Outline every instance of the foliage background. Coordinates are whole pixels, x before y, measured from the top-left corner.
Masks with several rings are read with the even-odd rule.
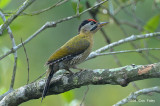
[[[44,65],[49,56],[58,48],[68,40],[77,34],[79,24],[85,19],[91,18],[90,13],[86,13],[78,18],[77,18],[58,24],[57,27],[48,29],[39,34],[38,36],[26,45],[25,45],[29,59],[30,67],[30,82],[37,78],[39,76],[47,69]],[[19,16],[10,26],[14,35],[17,44],[21,43],[21,38],[24,40],[32,34],[46,22],[49,21],[59,20],[59,19],[75,14],[74,6],[74,1],[72,0],[47,12],[38,15],[32,16]],[[87,106],[109,106],[114,104],[123,98],[127,96],[132,92],[137,91],[130,83],[127,87],[123,87],[115,85],[101,85],[97,86],[93,85],[89,85],[89,91],[85,100],[84,103]],[[135,12],[137,16],[144,22],[142,23],[137,23],[142,27],[146,29],[142,31],[139,31],[123,24],[124,29],[127,31],[128,35],[136,34],[140,34],[148,32],[160,31],[159,20],[160,14],[158,9],[154,7],[154,0],[134,0],[139,2],[137,2],[136,7],[130,6],[125,8],[131,13],[133,8],[135,8]],[[41,104],[40,99],[36,100],[31,100],[20,105],[22,106],[32,106],[37,105],[46,106],[50,105],[61,106],[68,105],[72,103],[80,103],[86,90],[86,86],[79,88],[63,94],[47,96]],[[9,87],[12,74],[13,64],[14,59],[12,54],[0,61],[0,94],[1,94],[7,91]],[[27,64],[26,59],[23,48],[18,49],[18,65],[14,89],[26,84],[27,80]],[[103,68],[113,68],[118,67],[114,60],[113,56],[110,55],[106,56],[101,56],[97,58],[93,59],[79,65],[79,67],[90,69]],[[102,12],[97,13],[97,18],[101,21],[108,21],[111,23],[103,28],[105,30],[112,42],[116,41],[125,37],[122,31],[108,15],[109,14],[102,14]],[[129,53],[125,54],[118,54],[117,56],[123,66],[133,64],[148,64],[148,62],[137,53]],[[159,99],[160,95],[152,93],[154,94],[139,97],[139,102],[131,102],[125,105],[128,106],[136,106],[134,105],[142,106],[159,105],[160,103]],[[10,12],[17,9],[25,0],[0,0],[0,8],[5,12]],[[57,0],[38,0],[28,8],[25,12],[31,12],[43,9],[57,2]],[[12,47],[10,39],[6,30],[4,35],[0,37],[0,55],[4,53]],[[146,40],[141,40],[134,42],[144,48],[146,43],[148,47],[153,48],[160,47],[160,38],[151,38]],[[159,85],[159,81],[160,79],[150,79],[135,82],[140,89]],[[93,50],[95,50],[107,44],[106,43],[101,33],[97,32],[94,37],[95,43]],[[115,16],[118,20],[122,20],[128,21],[132,23],[136,23],[136,22],[132,16],[128,16],[125,12],[121,11]],[[113,49],[116,50],[120,50],[133,49],[129,43],[118,46]],[[159,58],[160,51],[153,51],[149,53]],[[86,8],[84,4],[86,0],[80,0],[84,10]],[[148,56],[152,63],[156,62],[158,61]],[[113,1],[113,9],[118,7]],[[128,1],[124,0],[119,0],[122,4]],[[89,2],[93,5],[96,2],[93,0]],[[156,100],[152,103],[146,101],[148,100]],[[105,3],[104,6],[108,7],[108,3]],[[0,25],[4,22],[0,19]],[[159,18],[154,18],[156,16]],[[142,101],[145,100],[145,102]]]

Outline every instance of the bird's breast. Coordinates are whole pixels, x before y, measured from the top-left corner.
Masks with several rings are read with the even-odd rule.
[[[67,59],[59,63],[59,67],[60,69],[64,69],[68,68],[73,67],[76,65],[81,63],[87,58],[91,51],[91,47],[89,47],[86,51],[78,55],[77,55],[70,59]]]

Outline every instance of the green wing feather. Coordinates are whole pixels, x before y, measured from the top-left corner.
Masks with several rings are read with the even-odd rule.
[[[47,64],[49,64],[65,57],[66,56],[73,56],[83,53],[90,45],[90,43],[87,39],[83,38],[79,39],[79,38],[80,37],[76,36],[74,37],[67,42],[61,47],[57,50],[56,51],[56,52],[51,55],[47,62]]]

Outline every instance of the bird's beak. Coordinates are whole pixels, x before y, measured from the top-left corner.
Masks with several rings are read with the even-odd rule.
[[[109,23],[110,22],[102,22],[98,23],[99,28],[100,27],[103,27],[105,25]]]

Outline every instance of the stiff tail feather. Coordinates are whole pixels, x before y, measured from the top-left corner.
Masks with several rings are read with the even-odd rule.
[[[54,73],[53,66],[54,65],[50,65],[49,68],[48,72],[49,71],[50,71],[47,79],[45,83],[44,90],[43,91],[41,103],[43,101],[43,97],[44,99],[49,89],[51,79],[52,79]]]

